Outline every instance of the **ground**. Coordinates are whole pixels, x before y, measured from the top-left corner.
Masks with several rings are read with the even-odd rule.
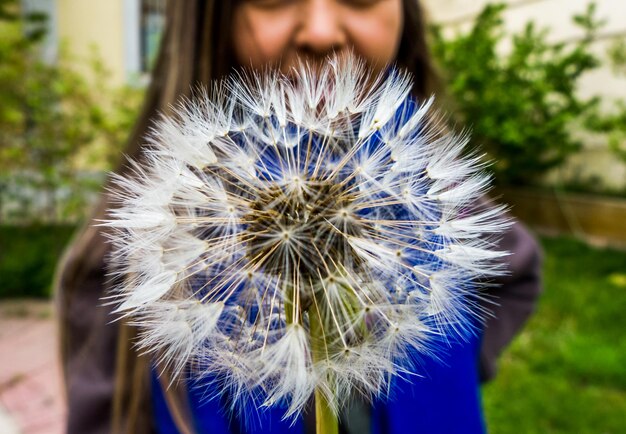
[[[64,432],[65,407],[61,383],[60,366],[57,352],[56,327],[52,314],[51,302],[41,301],[18,301],[0,301],[0,434],[60,434]]]

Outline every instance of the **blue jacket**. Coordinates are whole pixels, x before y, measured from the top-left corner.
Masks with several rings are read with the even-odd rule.
[[[345,415],[341,432],[360,434],[409,434],[413,433],[442,434],[478,434],[486,432],[482,415],[478,371],[478,357],[481,337],[473,336],[466,342],[457,342],[449,345],[439,361],[424,359],[419,369],[423,377],[414,376],[410,381],[399,379],[392,381],[389,398],[376,400],[371,407],[355,414]],[[277,408],[262,412],[246,428],[236,416],[231,418],[226,414],[218,400],[206,401],[203,390],[191,389],[189,395],[196,431],[201,434],[257,434],[261,433],[284,434],[303,434],[314,433],[314,429],[301,418],[292,425],[280,420],[284,410]],[[158,379],[153,373],[153,408],[159,434],[178,434],[167,408]]]

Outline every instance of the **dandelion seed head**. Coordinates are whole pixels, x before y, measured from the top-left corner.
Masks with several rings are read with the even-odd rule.
[[[384,392],[392,376],[415,373],[414,354],[433,356],[434,336],[464,337],[478,314],[474,280],[500,274],[502,253],[493,251],[487,235],[507,228],[500,208],[480,208],[475,205],[490,185],[479,158],[462,154],[468,138],[443,130],[430,114],[432,99],[420,104],[410,97],[411,77],[395,68],[375,77],[353,56],[333,57],[320,69],[301,64],[289,78],[274,72],[237,76],[180,104],[175,117],[161,119],[150,136],[144,164],[133,163],[131,177],[117,177],[113,208],[107,221],[112,245],[111,262],[114,276],[125,277],[110,298],[141,330],[138,345],[176,375],[186,374],[205,384],[209,399],[224,389],[236,407],[252,402],[257,409],[285,403],[287,419],[298,415],[315,389],[322,391],[336,412],[354,391],[371,398]]]

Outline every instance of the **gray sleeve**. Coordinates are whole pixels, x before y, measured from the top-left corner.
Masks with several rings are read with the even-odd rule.
[[[542,290],[541,279],[541,270],[542,254],[537,242],[524,226],[516,221],[510,229],[505,232],[499,242],[498,249],[509,251],[511,255],[505,258],[508,274],[497,279],[494,285],[487,288],[486,293],[488,301],[484,302],[483,306],[492,313],[486,319],[480,354],[480,375],[481,381],[488,381],[495,376],[497,369],[497,359],[503,350],[521,329],[534,311],[538,298]]]

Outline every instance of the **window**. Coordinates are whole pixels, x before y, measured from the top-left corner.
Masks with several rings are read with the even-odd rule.
[[[53,63],[56,59],[57,51],[57,34],[56,11],[54,0],[21,0],[21,10],[23,14],[39,14],[46,17],[45,26],[46,34],[43,43],[41,55],[43,60],[49,63]]]
[[[140,11],[140,72],[145,73],[150,72],[158,55],[159,46],[165,23],[165,8],[166,0],[141,0]]]

